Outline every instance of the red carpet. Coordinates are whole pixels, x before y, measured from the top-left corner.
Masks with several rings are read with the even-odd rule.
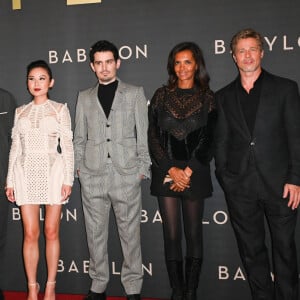
[[[26,300],[27,294],[28,293],[22,292],[16,292],[6,291],[5,293],[4,291],[5,300]],[[57,294],[56,296],[56,300],[82,300],[84,299],[84,295],[61,294]],[[109,297],[106,299],[111,300],[125,300],[125,297]],[[41,293],[39,293],[39,300],[42,300],[43,298],[43,294]],[[143,298],[143,300],[152,300],[154,299],[148,298]]]
[[[27,298],[27,293],[23,292],[12,292],[6,291],[5,293],[4,291],[5,300],[26,300]],[[57,294],[56,296],[56,300],[82,300],[84,299],[84,295],[73,295]],[[39,293],[39,300],[42,300],[43,298],[43,293]],[[123,299],[121,297],[117,299],[119,300]]]

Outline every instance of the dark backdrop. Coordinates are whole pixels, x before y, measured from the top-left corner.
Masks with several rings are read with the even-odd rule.
[[[203,50],[211,80],[211,87],[215,91],[227,84],[236,76],[237,72],[230,55],[229,44],[232,35],[242,28],[252,27],[262,33],[266,40],[264,66],[268,71],[300,81],[299,59],[300,47],[300,2],[295,0],[255,0],[243,2],[236,0],[185,1],[173,0],[104,0],[100,3],[87,4],[94,1],[77,1],[80,5],[71,5],[65,0],[10,0],[0,2],[0,85],[13,93],[19,104],[31,101],[26,89],[26,65],[33,60],[44,59],[51,64],[56,82],[51,94],[52,99],[68,103],[73,118],[78,91],[94,84],[96,80],[89,67],[88,56],[89,47],[97,40],[107,39],[119,46],[122,63],[119,75],[124,81],[144,86],[148,100],[157,88],[167,81],[166,63],[169,51],[176,43],[188,40],[197,42]],[[212,198],[207,199],[203,222],[204,232],[204,261],[199,290],[199,296],[207,300],[249,300],[250,296],[245,274],[241,264],[232,230],[228,219],[227,210],[222,191],[214,178],[214,194]],[[88,256],[78,181],[75,182],[71,200],[63,209],[61,232],[61,253],[57,283],[57,291],[63,293],[86,293],[89,288],[90,281],[88,275]],[[169,286],[164,261],[161,221],[156,200],[149,192],[149,182],[144,182],[143,189],[142,244],[143,248],[144,277],[143,296],[167,298],[169,294]],[[12,205],[9,212],[9,221],[6,266],[4,290],[26,290],[26,282],[22,261],[22,229],[19,210],[16,206]],[[108,290],[109,295],[124,295],[120,282],[121,256],[120,247],[115,228],[112,221],[109,243],[111,278]],[[45,280],[45,262],[42,254],[38,280],[43,284]],[[41,249],[45,242],[41,239]],[[16,9],[19,3],[22,9]]]

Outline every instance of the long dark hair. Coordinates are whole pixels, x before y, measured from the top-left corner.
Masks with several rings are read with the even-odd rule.
[[[209,89],[209,82],[210,78],[206,69],[202,51],[196,43],[192,42],[183,42],[176,45],[170,52],[168,58],[167,69],[169,76],[168,83],[167,85],[169,89],[173,90],[177,87],[178,79],[176,74],[174,70],[175,58],[176,54],[182,51],[188,50],[191,51],[194,58],[198,67],[195,73],[194,79],[195,87],[202,91]]]

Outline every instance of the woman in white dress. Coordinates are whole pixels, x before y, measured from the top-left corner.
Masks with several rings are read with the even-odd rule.
[[[44,300],[55,300],[55,288],[57,268],[60,251],[59,230],[62,204],[67,203],[70,195],[73,182],[73,172],[74,158],[72,140],[71,121],[69,111],[66,105],[48,99],[48,90],[53,87],[54,81],[50,67],[45,61],[35,61],[27,66],[27,88],[33,98],[31,102],[21,106],[16,109],[14,125],[12,132],[12,144],[10,152],[6,191],[9,201],[17,203],[20,207],[24,231],[23,254],[26,274],[28,282],[28,300],[38,300],[39,285],[37,281],[37,269],[39,257],[39,244],[40,222],[39,215],[40,205],[45,205],[45,222],[44,231],[46,243],[47,278]]]

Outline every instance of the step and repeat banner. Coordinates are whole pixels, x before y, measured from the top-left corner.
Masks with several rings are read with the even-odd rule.
[[[300,83],[300,2],[295,0],[286,1],[258,0],[243,2],[236,0],[221,1],[217,0],[202,1],[190,0],[153,0],[8,0],[0,2],[0,86],[12,92],[20,105],[31,100],[26,88],[26,67],[29,62],[39,59],[48,61],[54,73],[55,83],[50,95],[51,99],[68,103],[73,121],[78,91],[94,85],[96,79],[89,66],[88,52],[91,45],[98,40],[105,39],[110,40],[118,46],[122,63],[118,75],[124,81],[145,87],[146,97],[150,100],[155,90],[167,81],[167,73],[166,69],[168,53],[175,44],[184,41],[195,41],[203,50],[207,66],[211,79],[211,88],[215,91],[227,84],[238,74],[230,54],[229,44],[232,35],[242,28],[251,27],[261,32],[265,39],[265,57],[263,63],[264,68],[273,73],[293,79]],[[199,297],[208,300],[250,300],[250,294],[244,270],[241,265],[223,194],[218,184],[214,178],[214,196],[206,200],[206,206],[203,220],[204,240],[204,261],[198,293]],[[57,283],[57,291],[61,293],[86,294],[91,283],[88,275],[89,259],[80,195],[80,184],[75,180],[71,201],[63,208],[61,230],[61,253],[58,270]],[[170,293],[164,259],[161,218],[158,209],[156,198],[151,196],[149,190],[149,181],[143,182],[142,240],[144,280],[142,297],[168,298]],[[22,258],[22,227],[19,208],[11,204],[9,212],[8,238],[6,252],[4,289],[22,291],[27,289]],[[111,226],[109,240],[109,254],[111,275],[107,293],[114,296],[123,296],[124,292],[120,282],[120,274],[122,259],[119,241],[114,223],[114,216],[111,212]],[[38,280],[44,285],[46,273],[44,255],[44,241],[42,236],[40,240],[41,252]],[[40,218],[43,227],[44,211],[41,207]],[[297,229],[297,239],[299,240],[300,228]],[[299,256],[300,258],[300,245],[298,241]]]

